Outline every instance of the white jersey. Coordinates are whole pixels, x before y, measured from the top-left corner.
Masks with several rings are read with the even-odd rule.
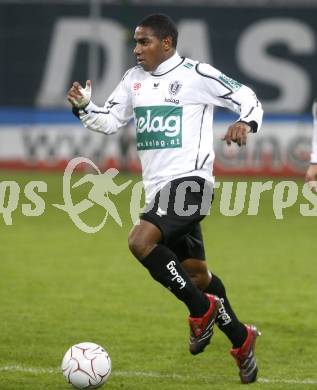
[[[313,113],[313,131],[312,144],[311,163],[316,164],[317,164],[317,99],[313,104],[313,109],[312,107]]]
[[[132,68],[128,71],[102,108],[98,107],[91,101],[84,110],[79,110],[80,118],[84,126],[92,130],[110,134],[115,132],[134,118],[136,126],[136,138],[137,148],[141,162],[144,185],[147,203],[151,201],[156,192],[173,179],[190,176],[199,176],[214,183],[213,172],[214,151],[213,146],[213,114],[214,106],[220,106],[229,108],[239,114],[239,120],[249,123],[255,133],[260,128],[263,114],[260,103],[251,89],[226,76],[208,64],[203,64],[187,58],[182,58],[177,53],[157,67],[154,72],[146,72],[139,66]]]

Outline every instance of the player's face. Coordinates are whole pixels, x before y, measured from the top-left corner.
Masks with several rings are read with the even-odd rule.
[[[136,45],[134,51],[138,65],[142,66],[145,71],[153,71],[163,62],[173,54],[174,50],[171,44],[171,37],[161,40],[155,36],[151,28],[147,27],[138,26],[135,31],[134,38]]]

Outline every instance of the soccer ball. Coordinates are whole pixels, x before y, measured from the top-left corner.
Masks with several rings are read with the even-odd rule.
[[[111,372],[111,360],[109,355],[105,349],[95,343],[87,342],[83,342],[73,346],[68,350],[64,356],[61,367],[63,374],[68,382],[78,389],[91,389],[99,387],[107,381]]]

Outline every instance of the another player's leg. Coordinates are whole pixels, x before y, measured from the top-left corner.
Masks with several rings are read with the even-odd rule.
[[[160,243],[162,239],[160,229],[153,224],[145,220],[141,220],[140,224],[135,226],[129,236],[129,248],[134,255],[150,273],[153,278],[169,290],[188,307],[190,314],[190,321],[193,334],[191,352],[194,354],[201,352],[209,343],[213,333],[213,327],[220,303],[219,299],[209,294],[204,293],[196,287],[181,265],[176,255],[166,246]]]

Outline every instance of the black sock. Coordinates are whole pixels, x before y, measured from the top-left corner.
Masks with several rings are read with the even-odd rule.
[[[221,280],[216,275],[212,274],[212,278],[210,283],[205,290],[205,292],[215,295],[219,297],[222,303],[222,307],[219,309],[219,313],[217,317],[216,322],[220,330],[224,332],[233,344],[233,348],[237,348],[241,347],[246,339],[247,335],[247,331],[245,326],[238,319],[233,311],[226,295],[226,291],[224,286]]]
[[[167,247],[159,244],[152,251],[141,263],[146,267],[154,279],[170,290],[176,297],[185,303],[189,310],[192,317],[200,317],[205,314],[209,307],[209,301],[205,296],[193,283],[181,265],[176,255]]]

